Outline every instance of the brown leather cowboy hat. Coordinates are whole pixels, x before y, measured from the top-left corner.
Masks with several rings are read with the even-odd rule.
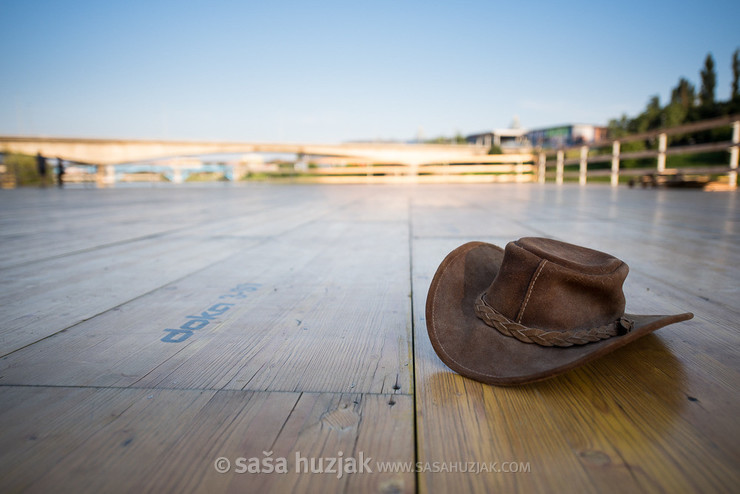
[[[637,315],[624,313],[625,303],[622,286],[628,272],[627,264],[609,254],[547,238],[523,238],[507,245],[505,249],[483,242],[468,242],[450,253],[439,266],[429,289],[426,306],[427,329],[432,345],[442,361],[459,374],[486,383],[498,385],[516,385],[549,378],[596,359],[664,326],[693,318],[691,313],[672,315]]]

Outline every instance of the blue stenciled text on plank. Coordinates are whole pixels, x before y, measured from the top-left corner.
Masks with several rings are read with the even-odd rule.
[[[225,301],[216,303],[204,310],[200,311],[194,315],[190,315],[186,316],[186,321],[177,329],[173,329],[169,328],[164,330],[167,334],[161,338],[161,342],[174,343],[179,343],[184,341],[193,335],[195,331],[199,331],[203,329],[218,317],[222,315],[232,308],[236,303],[236,301],[247,298],[247,294],[258,290],[261,284],[253,283],[244,283],[238,285],[225,294],[219,296],[219,300]]]

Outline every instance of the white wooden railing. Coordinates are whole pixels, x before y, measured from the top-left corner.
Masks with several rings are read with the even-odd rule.
[[[740,138],[740,115],[736,114],[692,123],[675,127],[658,129],[647,132],[599,141],[583,145],[567,147],[554,150],[542,150],[538,151],[537,178],[540,183],[544,183],[548,177],[553,178],[553,174],[547,170],[555,168],[554,179],[557,184],[562,184],[565,177],[577,176],[580,184],[586,185],[588,177],[609,176],[612,187],[618,185],[620,176],[668,175],[681,173],[688,174],[727,174],[729,187],[733,189],[737,187],[737,175]],[[729,150],[729,162],[727,166],[713,166],[666,168],[666,157],[670,155],[690,154]],[[668,147],[668,136],[694,133],[728,126],[732,127],[732,137],[730,141],[715,142]],[[623,152],[619,151],[622,143],[649,140],[658,139],[657,149]],[[656,158],[656,165],[652,168],[619,168],[624,159]],[[588,170],[589,163],[611,162],[611,169]],[[601,154],[591,155],[591,150],[596,150],[611,146],[611,154]],[[565,166],[579,164],[579,171],[565,171]],[[566,154],[573,154],[577,149],[578,157],[566,158]],[[554,160],[547,159],[554,156]]]

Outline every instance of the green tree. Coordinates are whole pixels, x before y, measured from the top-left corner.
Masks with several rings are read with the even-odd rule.
[[[658,95],[654,95],[649,100],[645,110],[633,120],[633,125],[628,129],[632,132],[644,132],[653,129],[658,128],[662,126],[662,110],[659,97]]]
[[[626,114],[622,114],[622,116],[618,119],[611,119],[608,124],[609,131],[609,135],[614,138],[622,137],[630,133],[629,127],[631,120]]]
[[[663,126],[668,127],[679,126],[687,121],[696,101],[696,94],[694,85],[685,78],[681,77],[676,87],[672,90],[670,103],[663,109]],[[670,136],[669,142],[680,141],[684,136]]]
[[[733,76],[731,97],[726,101],[715,101],[715,92],[717,79],[714,60],[711,53],[707,55],[701,72],[701,87],[698,94],[693,84],[681,76],[677,85],[672,89],[670,101],[665,107],[661,107],[659,98],[655,96],[651,97],[644,111],[632,119],[624,115],[619,119],[614,119],[609,122],[609,135],[615,139],[631,133],[638,133],[662,127],[674,127],[686,123],[720,116],[740,113],[740,48],[733,53],[732,64]],[[729,128],[721,128],[706,131],[694,132],[687,135],[671,135],[669,142],[673,144],[682,144],[723,141],[730,139]],[[648,148],[655,148],[657,140],[652,139],[644,141],[632,141],[622,145],[622,152],[636,151]],[[626,163],[633,162],[638,165],[640,160],[627,160]]]
[[[716,76],[714,60],[710,52],[705,59],[704,67],[701,72],[701,88],[699,93],[699,97],[702,107],[708,108],[713,106],[715,102],[715,98]]]
[[[681,125],[685,122],[687,115],[687,111],[680,102],[672,102],[663,109],[662,121],[664,127],[673,127]]]
[[[624,113],[620,119],[612,119],[609,123],[609,135],[614,138],[623,137],[632,133],[638,132],[636,124],[639,118],[631,119],[627,117]],[[621,146],[621,152],[627,152],[640,151],[646,148],[644,141],[632,141],[628,142],[623,142]],[[637,166],[641,163],[636,160],[624,160],[621,166],[628,168]],[[606,154],[611,152],[611,148],[606,148],[601,151]]]
[[[734,100],[740,98],[739,80],[740,78],[740,49],[736,49],[733,54],[732,63],[732,70],[733,76],[731,90],[731,100]]]
[[[38,172],[36,162],[36,157],[32,156],[15,153],[6,153],[3,158],[3,162],[8,172],[15,176],[17,185],[37,185],[41,183],[41,178]]]
[[[683,77],[681,77],[676,87],[672,91],[671,100],[671,104],[676,103],[680,104],[683,109],[688,110],[695,106],[696,94],[694,85],[689,81]]]

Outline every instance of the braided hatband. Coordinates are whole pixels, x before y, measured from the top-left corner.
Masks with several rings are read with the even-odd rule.
[[[623,317],[612,323],[599,327],[586,330],[550,331],[527,327],[510,320],[498,312],[485,301],[482,294],[476,301],[475,308],[476,315],[488,325],[496,329],[504,335],[512,337],[526,343],[533,343],[544,346],[568,347],[574,345],[581,345],[597,341],[628,332],[632,329],[634,322]]]

